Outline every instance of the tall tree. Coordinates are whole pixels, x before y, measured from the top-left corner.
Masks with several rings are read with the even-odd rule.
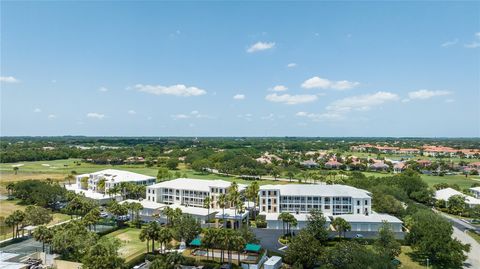
[[[44,225],[38,227],[34,230],[33,235],[34,239],[40,242],[42,242],[42,251],[45,252],[45,244],[47,243],[51,243],[51,242],[53,238],[53,231],[45,226],[42,226]]]
[[[305,230],[312,234],[315,238],[321,242],[325,242],[328,238],[329,233],[327,223],[325,218],[320,210],[315,209],[310,211],[310,215],[308,217],[307,225]]]
[[[89,248],[82,260],[83,263],[82,268],[89,269],[118,269],[123,268],[124,263],[125,263],[124,259],[119,256],[118,251],[121,244],[118,238],[103,237],[95,244]]]
[[[305,231],[306,230],[301,230],[298,235],[293,238],[288,248],[285,252],[285,261],[290,264],[300,266],[298,267],[308,269],[316,267],[318,263],[323,250],[323,248],[319,241],[310,233]]]
[[[342,237],[342,232],[343,234],[347,231],[351,229],[351,225],[344,219],[340,217],[336,217],[331,223],[332,225],[338,233],[339,237]]]
[[[374,247],[379,254],[385,255],[391,259],[393,259],[398,256],[401,252],[401,245],[395,238],[394,232],[392,231],[391,227],[388,222],[384,222],[379,230],[379,234],[377,238],[374,243]]]

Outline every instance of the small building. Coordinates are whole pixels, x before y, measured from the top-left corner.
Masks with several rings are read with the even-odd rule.
[[[265,261],[264,265],[264,269],[277,269],[281,267],[282,265],[282,258],[278,256],[272,256],[266,261]]]
[[[315,168],[319,166],[319,164],[311,159],[309,160],[308,160],[300,162],[300,166],[301,165],[308,168]]]
[[[393,168],[394,173],[399,173],[403,172],[404,168],[405,170],[406,164],[403,162],[399,162],[395,164]]]
[[[368,232],[378,232],[384,222],[388,222],[391,227],[393,232],[402,232],[402,228],[403,222],[399,219],[393,216],[386,214],[382,214],[374,213],[369,215],[357,214],[347,214],[334,216],[335,218],[339,217],[345,219],[351,226],[351,231]]]
[[[469,189],[473,196],[474,197],[478,199],[480,199],[480,187],[473,187]]]
[[[389,167],[388,165],[382,162],[376,162],[373,164],[369,166],[370,170],[379,171],[384,171],[388,169]]]
[[[331,160],[325,163],[325,168],[332,169],[336,169],[341,168],[339,167],[343,164],[335,160]]]
[[[444,188],[446,189],[436,190],[434,198],[437,200],[441,200],[445,201],[447,206],[448,206],[448,201],[450,197],[457,195],[459,195],[465,198],[465,203],[466,203],[468,207],[473,207],[479,205],[480,205],[480,199],[478,199],[474,197],[466,195],[452,188]]]

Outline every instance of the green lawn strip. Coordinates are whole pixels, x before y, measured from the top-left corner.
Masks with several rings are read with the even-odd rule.
[[[480,235],[472,231],[468,230],[467,231],[468,235],[470,236],[479,243],[480,243]]]
[[[412,259],[410,255],[411,252],[412,254],[412,250],[410,246],[402,246],[401,248],[402,252],[401,253],[397,259],[401,261],[401,265],[400,268],[405,269],[424,269],[425,267]]]
[[[146,252],[146,243],[140,241],[139,236],[141,230],[136,228],[124,228],[126,229],[121,229],[113,232],[106,235],[104,235],[111,238],[113,237],[118,238],[122,243],[121,247],[120,247],[119,251],[121,255],[127,262],[139,256]]]

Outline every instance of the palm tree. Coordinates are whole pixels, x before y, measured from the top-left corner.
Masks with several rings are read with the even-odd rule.
[[[157,222],[153,221],[155,222],[150,222],[150,223],[147,227],[148,231],[148,235],[149,237],[152,241],[152,253],[155,253],[155,240],[158,240],[159,238],[159,234],[161,229],[160,225]]]
[[[259,185],[257,181],[254,181],[252,184],[247,187],[246,194],[248,200],[254,203],[253,212],[253,217],[255,220],[256,214],[256,207],[259,197],[258,198],[259,189]]]
[[[167,264],[171,266],[171,268],[176,268],[174,269],[181,268],[181,264],[185,262],[185,257],[181,254],[177,252],[171,252],[166,256],[166,260]]]
[[[104,178],[100,179],[97,183],[97,191],[99,191],[101,193],[105,193],[105,184],[106,180]]]
[[[26,216],[24,212],[19,210],[15,210],[12,214],[15,222],[16,228],[16,237],[18,237],[19,233],[19,225],[24,222],[25,216]]]
[[[209,196],[208,196],[204,198],[203,207],[206,208],[207,208],[208,212],[208,221],[210,221],[210,211],[212,200],[213,199]]]
[[[216,238],[218,234],[218,229],[214,228],[207,228],[204,233],[204,235],[202,239],[202,244],[205,249],[206,249],[207,253],[207,261],[209,257],[209,248],[212,248],[213,253],[212,257],[214,258],[214,252],[213,247],[214,247],[216,242]]]
[[[18,166],[14,166],[13,169],[15,175],[17,175],[19,168]]]
[[[66,180],[67,180],[69,185],[70,185],[72,180],[75,180],[75,176],[71,174],[70,174],[66,176],[65,179]]]
[[[90,230],[93,225],[95,229],[95,227],[100,218],[100,215],[101,213],[98,207],[96,207],[91,210],[82,218],[82,222],[89,227],[89,231]]]
[[[342,236],[342,232],[344,233],[349,230],[351,229],[351,225],[344,219],[340,217],[336,217],[332,222],[332,225],[338,232],[340,238]]]
[[[15,218],[13,214],[10,215],[5,218],[5,224],[10,227],[12,227],[12,237],[15,238],[16,238],[15,228],[16,226],[16,222]]]
[[[144,209],[144,208],[141,203],[135,202],[133,202],[129,204],[130,210],[135,213],[135,221],[137,224],[137,226],[140,226],[140,211]],[[133,221],[133,218],[132,219]]]
[[[228,196],[227,198],[230,203],[234,208],[234,216],[235,220],[233,229],[237,228],[236,227],[237,213],[237,206],[239,202],[241,202],[240,198],[240,194],[238,190],[238,184],[235,182],[233,182],[230,187],[228,191]]]
[[[222,213],[223,225],[225,228],[225,207],[227,206],[228,200],[227,195],[225,194],[220,194],[219,199],[218,197],[217,203],[220,208],[222,208]]]
[[[240,253],[244,248],[246,243],[247,243],[245,239],[239,234],[236,234],[232,239],[232,243],[233,249],[237,251],[237,257],[238,265],[240,265]]]
[[[45,252],[45,244],[51,242],[51,241],[53,237],[53,233],[50,229],[43,225],[36,228],[33,233],[33,236],[37,241],[42,242],[42,251]]]
[[[173,239],[173,234],[170,228],[164,227],[160,229],[159,233],[158,240],[160,244],[160,248],[162,253],[165,251],[163,250],[167,248],[167,244]]]
[[[162,214],[166,217],[167,221],[167,225],[169,225],[171,220],[172,219],[174,214],[174,210],[171,208],[167,206],[168,207],[166,207],[162,210]]]
[[[282,227],[283,235],[287,234],[285,232],[285,223],[288,218],[288,215],[291,215],[287,212],[284,212],[280,213],[277,219],[282,221]]]
[[[146,227],[145,227],[140,231],[139,238],[142,242],[146,241],[147,245],[147,254],[149,250],[149,242],[151,238],[150,237],[148,226]]]

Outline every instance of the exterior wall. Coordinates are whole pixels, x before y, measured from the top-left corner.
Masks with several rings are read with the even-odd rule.
[[[352,232],[356,231],[363,232],[373,231],[374,232],[378,232],[383,223],[370,223],[354,222],[350,222]],[[402,224],[400,223],[390,223],[391,229],[392,227],[393,232],[402,232]]]
[[[267,228],[270,229],[279,229],[279,230],[283,229],[283,226],[282,221],[276,220],[267,220]],[[297,221],[297,226],[295,227],[291,227],[291,230],[298,230],[302,229],[306,227],[308,223],[307,221]]]
[[[188,190],[178,189],[173,188],[155,187],[147,187],[146,196],[147,200],[159,203],[170,204],[175,204],[192,206],[197,207],[204,207],[204,200],[207,196],[212,198],[211,209],[217,209],[218,207],[217,203],[218,197],[222,194],[227,193],[228,189],[224,188],[215,187],[211,187],[209,191]]]
[[[270,190],[260,190],[259,195],[259,204],[260,212],[273,213],[289,212],[292,213],[307,213],[314,209],[319,209],[325,214],[329,215],[350,214],[370,214],[371,210],[371,198],[362,199],[358,199],[350,197],[328,197],[316,196],[294,195],[282,196],[279,190],[272,189]]]
[[[88,190],[91,190],[97,192],[97,188],[98,183],[103,177],[104,179],[103,175],[94,175],[90,174],[88,178]],[[123,181],[126,182],[131,183],[139,185],[150,185],[154,184],[156,180],[154,177],[150,179],[138,181]],[[105,184],[105,193],[109,189],[121,184],[123,182],[106,181]],[[77,176],[76,179],[76,183],[78,188],[81,189],[81,181],[84,176]]]
[[[472,190],[470,190],[472,194],[472,196],[478,199],[480,199],[480,191]]]

